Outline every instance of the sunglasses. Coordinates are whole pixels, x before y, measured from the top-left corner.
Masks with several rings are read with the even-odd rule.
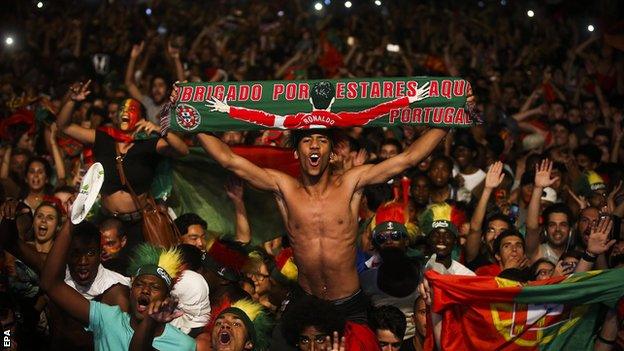
[[[395,230],[393,231],[385,231],[377,233],[374,235],[373,239],[377,244],[381,245],[388,241],[398,241],[406,238],[406,234],[404,232]]]

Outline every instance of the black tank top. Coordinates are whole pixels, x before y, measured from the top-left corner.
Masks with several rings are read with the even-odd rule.
[[[148,192],[155,175],[155,170],[161,158],[161,157],[156,151],[156,145],[159,139],[157,137],[145,140],[139,140],[135,141],[133,146],[129,148],[124,158],[123,163],[124,172],[128,181],[138,195]],[[116,161],[115,140],[110,136],[104,132],[97,130],[94,147],[95,161],[101,163],[105,171],[104,182],[101,191],[102,194],[109,195],[117,191],[121,190],[129,192],[129,190],[122,186],[116,166]]]

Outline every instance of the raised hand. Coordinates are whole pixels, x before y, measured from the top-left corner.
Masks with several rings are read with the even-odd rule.
[[[616,243],[616,239],[608,240],[613,227],[613,223],[610,217],[606,215],[606,217],[601,218],[597,225],[594,225],[591,230],[588,240],[587,247],[587,251],[591,254],[597,256],[606,252]]]
[[[74,101],[79,102],[85,100],[86,98],[91,92],[89,89],[89,86],[91,82],[91,80],[89,80],[85,83],[80,82],[78,83],[74,83],[70,88],[70,98]]]
[[[170,57],[174,59],[179,59],[180,57],[180,49],[171,45],[171,41],[168,41],[167,46],[167,50]]]
[[[429,90],[430,82],[426,82],[422,87],[418,87],[416,90],[416,94],[408,97],[409,101],[409,103],[417,102],[429,97]]]
[[[536,165],[534,182],[535,180],[535,186],[543,188],[548,187],[552,185],[559,179],[558,177],[552,178],[551,177],[552,168],[553,164],[549,159],[543,159],[540,164]]]
[[[580,195],[582,196],[576,195],[568,186],[567,190],[571,197],[576,201],[579,206],[579,209],[582,210],[590,206],[589,202],[587,200],[584,196]]]
[[[613,213],[616,207],[615,198],[619,195],[622,188],[623,182],[619,181],[617,186],[610,192],[607,198],[607,210],[609,214]]]
[[[177,318],[183,315],[183,311],[176,309],[177,305],[177,301],[170,297],[168,297],[163,300],[153,301],[149,304],[147,311],[147,315],[153,320],[159,323],[168,323]]]
[[[337,331],[333,331],[333,337],[327,336],[326,339],[326,346],[324,350],[325,351],[345,351],[345,338],[344,336],[340,337]]]
[[[425,300],[426,305],[430,305],[432,304],[432,300],[431,289],[427,279],[423,278],[422,282],[418,284],[418,290],[420,295],[423,296],[424,302]]]
[[[503,163],[499,161],[491,165],[486,175],[485,182],[485,188],[494,189],[498,187],[502,182],[505,176],[503,172]]]
[[[368,157],[368,153],[367,153],[366,149],[363,148],[359,150],[358,151],[356,155],[353,160],[353,166],[358,166],[363,165],[366,161]]]
[[[207,103],[206,106],[210,107],[212,112],[219,111],[217,112],[229,113],[230,111],[230,107],[227,103],[227,100],[224,99],[223,101],[218,100],[217,98],[213,96]]]
[[[138,44],[135,44],[132,46],[131,55],[130,55],[132,59],[136,59],[142,52],[144,49],[145,42],[144,41],[140,41],[142,42]]]
[[[225,186],[225,190],[228,197],[234,202],[241,201],[243,200],[244,188],[242,180],[239,177],[233,176],[227,179]]]

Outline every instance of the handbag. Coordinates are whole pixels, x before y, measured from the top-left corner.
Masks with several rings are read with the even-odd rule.
[[[121,184],[127,187],[132,197],[136,207],[141,212],[142,218],[142,233],[145,241],[154,245],[166,248],[172,247],[178,244],[180,233],[167,212],[157,205],[155,200],[151,194],[147,194],[145,204],[141,205],[139,200],[131,185],[126,178],[123,168],[123,158],[120,153],[118,146],[116,144],[116,167],[120,177]]]

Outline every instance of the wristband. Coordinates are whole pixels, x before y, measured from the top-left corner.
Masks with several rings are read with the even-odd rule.
[[[586,250],[583,254],[582,259],[588,262],[592,263],[596,262],[597,258],[597,256],[590,253]]]

